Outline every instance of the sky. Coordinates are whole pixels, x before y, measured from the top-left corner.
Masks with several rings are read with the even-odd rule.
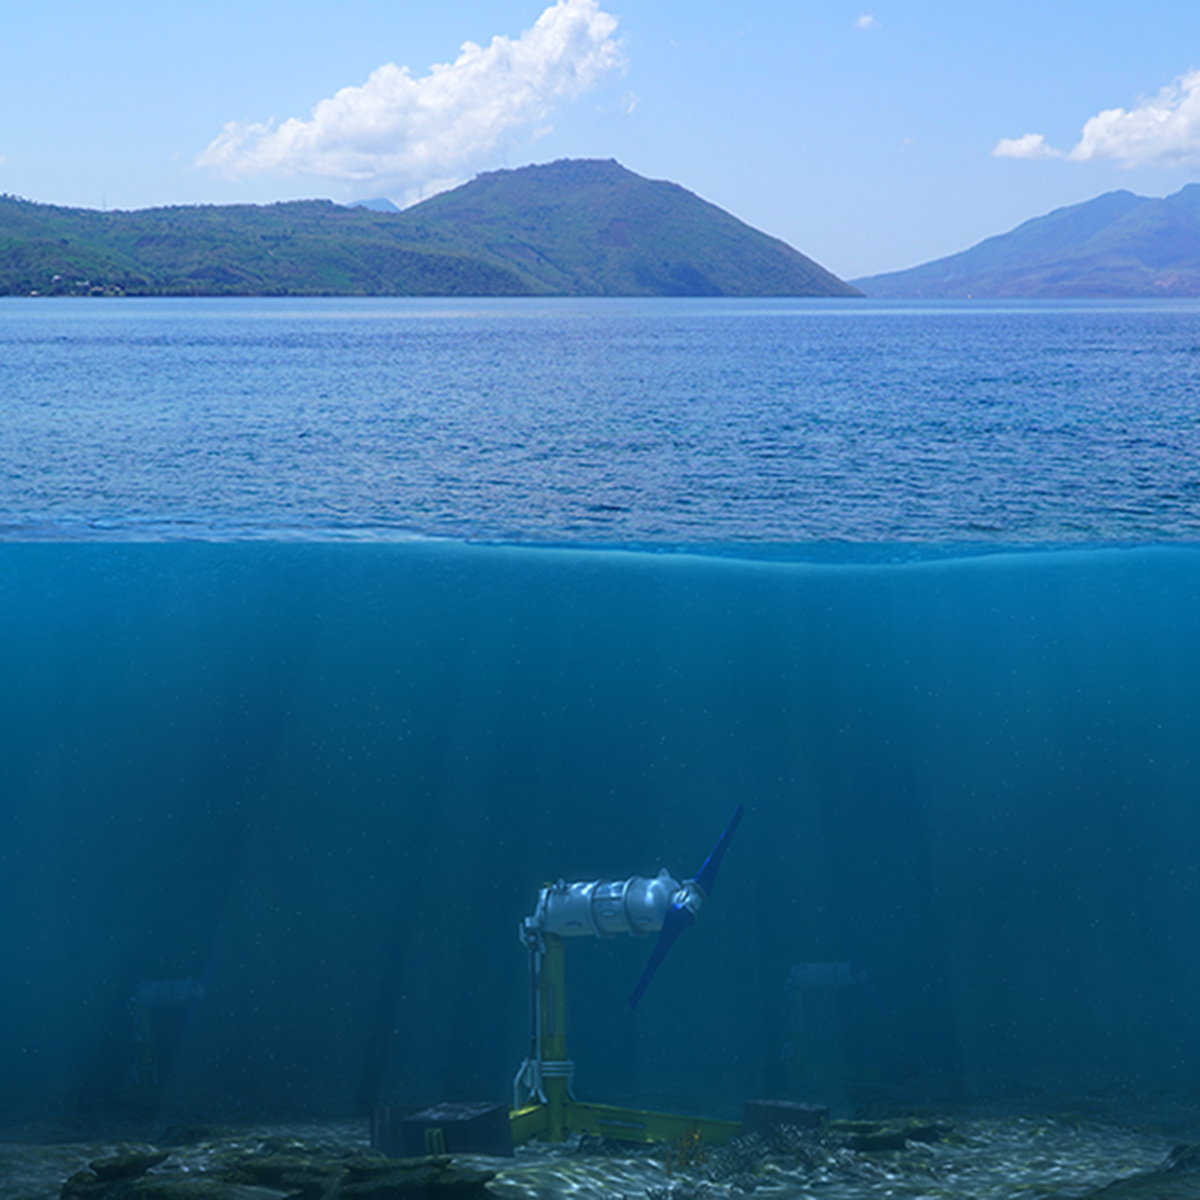
[[[1200,4],[1178,0],[970,3],[887,0],[631,0],[223,0],[11,1],[0,10],[0,193],[89,209],[327,197],[340,203],[383,196],[405,205],[485,171],[565,158],[614,158],[645,177],[674,181],[800,250],[845,279],[899,269],[961,250],[1034,216],[1119,188],[1161,197],[1200,177]]]

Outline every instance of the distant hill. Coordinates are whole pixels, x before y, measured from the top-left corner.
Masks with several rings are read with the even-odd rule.
[[[611,161],[568,161],[490,173],[399,213],[311,200],[270,205],[195,206],[112,212],[63,208],[0,196],[0,294],[253,295],[609,295],[850,296],[855,290],[780,240],[764,235],[677,185],[644,179]]]
[[[1142,198],[1122,189],[1026,222],[1006,234],[990,238],[961,253],[902,271],[854,280],[854,284],[870,297],[1078,298],[1200,296],[1200,184],[1190,184],[1165,199]]]
[[[384,197],[378,197],[369,199],[362,199],[351,203],[348,207],[355,208],[364,208],[379,212],[396,213],[402,210],[390,200]]]

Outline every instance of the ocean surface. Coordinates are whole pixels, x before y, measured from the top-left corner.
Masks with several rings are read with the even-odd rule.
[[[0,299],[0,537],[401,537],[415,534],[496,540],[628,543],[999,542],[1041,543],[1181,540],[1200,535],[1200,302],[887,304],[867,301],[579,300],[125,300],[115,303]]]
[[[715,892],[632,1013],[627,1000],[651,949],[645,939],[574,939],[567,949],[568,1040],[578,1097],[732,1118],[756,1095],[828,1103],[839,1116],[885,1110],[1072,1111],[1118,1102],[1132,1119],[1166,1098],[1193,1112],[1200,1069],[1200,435],[1197,431],[1200,307],[1192,303],[890,306],[865,302],[592,301],[4,301],[0,318],[0,1131],[128,1107],[157,1114],[362,1116],[373,1104],[506,1099],[528,1044],[527,964],[516,930],[546,881],[694,873],[738,803],[746,807]],[[187,1004],[138,1005],[139,987],[192,980]]]

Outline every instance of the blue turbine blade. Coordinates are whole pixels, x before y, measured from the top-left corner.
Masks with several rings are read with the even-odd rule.
[[[716,845],[694,877],[694,881],[700,888],[706,898],[711,894],[719,868],[733,835],[743,816],[743,806],[739,805],[719,839]]]
[[[695,916],[690,909],[675,903],[668,911],[649,960],[635,988],[630,1000],[630,1007],[635,1008],[670,948],[683,930],[695,923]]]
[[[670,948],[683,930],[695,923],[696,917],[691,908],[675,902],[668,911],[649,960],[635,988],[630,1001],[630,1008],[636,1007]],[[707,898],[714,886],[717,873],[729,844],[743,814],[743,806],[739,805],[714,848],[692,880],[700,890],[703,898]]]

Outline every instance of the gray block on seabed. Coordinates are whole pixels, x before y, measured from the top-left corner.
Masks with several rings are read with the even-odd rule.
[[[449,1154],[480,1154],[496,1156],[513,1156],[513,1146],[508,1107],[503,1104],[482,1102],[478,1103],[443,1103],[406,1114],[400,1121],[400,1148],[405,1157],[415,1157],[431,1153],[431,1141],[426,1135],[427,1131],[442,1130],[437,1149]]]

